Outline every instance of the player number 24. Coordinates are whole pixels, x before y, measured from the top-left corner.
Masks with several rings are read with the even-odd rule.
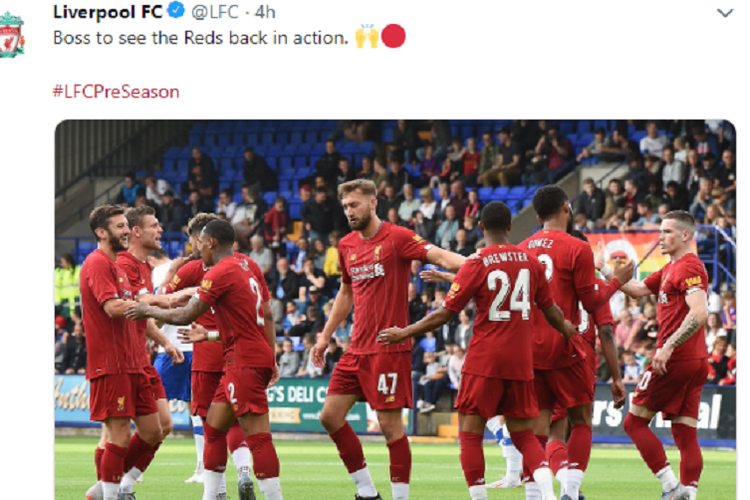
[[[389,373],[387,374],[380,374],[378,384],[378,392],[385,394],[395,394],[397,385],[397,381],[398,373]],[[386,378],[390,379],[390,389],[386,380]]]
[[[520,311],[523,320],[528,320],[531,307],[529,298],[530,278],[530,273],[528,269],[521,269],[518,274],[510,296],[510,310],[501,311],[500,309],[505,302],[511,289],[511,282],[507,273],[503,271],[499,270],[492,271],[488,276],[488,287],[491,291],[499,290],[491,306],[489,313],[489,321],[509,321],[511,318],[511,311]],[[500,286],[498,290],[498,281]]]

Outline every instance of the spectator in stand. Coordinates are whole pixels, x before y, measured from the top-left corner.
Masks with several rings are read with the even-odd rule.
[[[649,177],[649,171],[644,167],[642,158],[640,154],[634,153],[628,157],[629,165],[628,178],[634,180],[639,191],[644,192],[647,190]]]
[[[724,330],[726,330],[731,342],[736,342],[736,322],[737,318],[736,309],[736,299],[735,294],[732,290],[728,290],[722,293],[723,308],[721,317]]]
[[[708,353],[710,354],[717,338],[727,338],[727,332],[722,326],[721,316],[717,313],[709,313],[705,328],[705,340]]]
[[[336,150],[336,145],[334,141],[329,139],[325,145],[326,152],[316,162],[314,166],[316,174],[322,176],[329,185],[335,185],[338,174],[338,167],[341,156]]]
[[[369,156],[365,156],[362,160],[361,168],[357,174],[356,178],[360,179],[373,180],[374,173],[372,165],[372,160]]]
[[[605,142],[606,134],[602,127],[598,127],[595,131],[594,135],[594,139],[585,147],[577,157],[577,161],[580,162],[585,158],[589,158],[595,155],[600,155]]]
[[[479,165],[481,158],[481,154],[478,150],[477,146],[476,139],[472,137],[467,140],[467,146],[463,150],[461,155],[463,166],[461,178],[466,186],[471,187],[476,187],[479,173]]]
[[[465,351],[468,347],[473,333],[474,319],[475,313],[473,309],[469,308],[464,308],[459,314],[459,323],[455,333],[455,338],[456,346],[464,350]]]
[[[713,154],[709,152],[704,155],[701,160],[703,165],[703,170],[708,178],[710,178],[714,184],[714,185],[718,186],[720,181],[719,180],[721,173],[721,166],[716,162],[716,158]]]
[[[216,209],[214,213],[224,213],[227,220],[231,221],[234,217],[235,212],[237,207],[236,203],[232,201],[232,196],[231,191],[227,189],[224,189],[220,191]]]
[[[314,239],[319,238],[325,240],[330,232],[334,229],[334,225],[337,215],[336,210],[340,210],[335,201],[328,199],[327,189],[318,186],[315,193],[315,198],[303,205],[301,212],[301,219],[309,238]]]
[[[285,303],[299,299],[299,279],[296,273],[289,269],[289,263],[286,258],[282,257],[276,263],[276,268],[275,272],[271,273],[269,283],[269,290],[275,298]]]
[[[623,368],[622,381],[625,383],[636,383],[638,382],[643,371],[643,367],[637,363],[635,355],[630,351],[625,351],[622,356],[623,358]]]
[[[312,248],[308,257],[312,258],[315,266],[315,268],[322,270],[325,262],[326,246],[322,239],[318,238],[313,239]]]
[[[204,197],[212,198],[217,194],[218,188],[218,177],[212,159],[195,146],[192,150],[192,156],[189,161],[188,172],[188,181],[184,189],[188,191],[196,190]]]
[[[494,157],[493,162],[489,167],[480,172],[482,184],[486,187],[490,187],[497,184],[501,186],[506,186],[516,184],[520,176],[522,164],[522,152],[518,144],[511,136],[510,128],[506,126],[501,128],[498,134],[498,141],[497,151]]]
[[[709,178],[705,177],[700,179],[699,186],[689,210],[695,219],[702,219],[704,218],[709,205],[713,204],[714,200],[711,196],[712,188],[712,182]]]
[[[451,142],[451,135],[450,124],[448,120],[431,120],[427,122],[430,124],[431,142],[435,148],[435,156],[440,162],[447,156],[449,147]],[[424,148],[420,148],[417,152],[418,159],[422,159],[424,156]]]
[[[456,214],[464,214],[469,204],[464,184],[460,179],[451,183],[451,192],[450,205],[454,206]]]
[[[467,198],[468,204],[465,210],[462,218],[468,217],[479,218],[481,214],[482,204],[480,201],[476,189],[468,192]]]
[[[356,179],[357,175],[353,168],[350,167],[349,160],[345,157],[341,157],[339,161],[338,167],[338,171],[336,179],[336,185]]]
[[[342,272],[340,268],[338,245],[342,235],[337,231],[333,231],[329,236],[329,245],[325,253],[325,257],[323,269],[324,273],[328,278],[326,288],[328,292],[339,289],[341,280]]]
[[[481,182],[484,186],[487,186],[485,177],[489,171],[490,172],[497,161],[498,157],[498,146],[494,143],[491,132],[488,131],[483,133],[483,148],[481,152],[479,168],[479,174]]]
[[[263,157],[255,154],[253,148],[247,147],[244,151],[243,173],[245,185],[255,186],[259,192],[277,191],[278,187],[278,179],[276,174],[270,167]]]
[[[124,182],[115,200],[115,204],[126,207],[130,207],[134,206],[137,195],[141,189],[140,183],[138,184],[134,173],[129,173],[124,176]]]
[[[283,325],[284,334],[288,336],[290,328],[298,324],[298,319],[301,314],[299,312],[295,300],[291,300],[286,303],[286,307]]]
[[[658,336],[658,321],[656,315],[656,309],[654,305],[650,304],[644,304],[644,323],[637,337],[639,342],[643,342],[656,341]]]
[[[681,185],[685,185],[687,180],[687,166],[675,157],[674,146],[668,145],[664,147],[663,152],[664,166],[662,172],[662,181],[664,187],[671,181],[674,181]]]
[[[425,148],[425,155],[418,164],[419,176],[419,186],[424,186],[430,188],[438,186],[439,182],[440,165],[436,157],[434,157],[434,147],[432,144],[428,144]]]
[[[467,233],[465,229],[459,228],[456,233],[455,240],[451,244],[450,249],[454,252],[459,254],[467,258],[476,252],[476,250],[474,246],[468,242]]]
[[[593,179],[589,177],[583,180],[584,192],[580,195],[577,213],[584,213],[589,220],[596,221],[602,218],[604,214],[606,206],[606,201],[603,191],[596,186]]]
[[[392,206],[388,211],[386,218],[387,221],[392,224],[401,227],[409,227],[408,222],[402,220],[399,216],[398,210]]]
[[[564,166],[565,162],[573,158],[574,151],[571,142],[566,138],[560,135],[557,126],[554,125],[549,127],[547,134],[541,136],[535,150],[535,154],[522,177],[523,184],[528,188],[534,184],[542,184],[547,178],[551,176],[553,180],[557,172]]]
[[[624,189],[625,207],[630,207],[635,208],[638,202],[645,200],[645,188],[642,192],[639,187],[635,180],[627,178],[624,183]]]
[[[440,200],[436,201],[437,205],[435,209],[434,215],[432,218],[437,224],[444,219],[444,215],[445,209],[451,202],[450,194],[450,190],[447,184],[440,184],[439,188],[439,192]]]
[[[434,241],[436,229],[435,223],[430,219],[426,218],[423,212],[419,210],[415,211],[413,216],[415,221],[413,229],[418,235],[427,241]]]
[[[302,272],[303,264],[305,259],[308,255],[308,246],[309,244],[306,238],[301,237],[296,241],[297,254],[295,259],[291,263],[291,269],[295,271],[298,275]]]
[[[325,287],[326,283],[325,275],[322,270],[316,267],[312,258],[307,257],[304,262],[302,271],[299,282],[299,294],[298,299],[302,302],[307,302],[308,288],[322,289]]]
[[[175,199],[173,191],[167,190],[162,197],[162,204],[159,213],[159,220],[165,232],[179,232],[186,228],[187,222],[185,214],[185,208],[181,199]]]
[[[64,365],[66,345],[61,338],[56,337],[54,350],[55,354],[54,361],[54,375],[60,374],[64,372]]]
[[[419,297],[416,285],[410,282],[408,289],[409,312],[410,322],[412,325],[422,319],[427,313],[427,307]]]
[[[400,204],[397,211],[399,218],[405,221],[409,221],[411,218],[414,211],[420,209],[421,203],[419,199],[415,198],[413,186],[410,184],[406,184],[403,189],[403,200]]]
[[[703,164],[696,150],[692,149],[688,151],[687,158],[688,177],[686,187],[691,198],[694,198],[696,192],[697,192],[699,183],[701,178],[707,177],[707,173],[703,170]]]
[[[390,160],[390,166],[392,174],[392,182],[396,192],[396,195],[400,197],[403,193],[403,189],[405,185],[410,184],[410,177],[408,172],[403,167],[402,162],[395,157],[392,156]]]
[[[419,207],[419,211],[423,214],[425,218],[432,220],[435,218],[435,214],[437,206],[432,189],[425,187],[420,190],[420,196],[422,201]]]
[[[670,181],[667,185],[667,193],[668,203],[670,207],[670,210],[685,210],[689,208],[689,203],[687,194],[681,185],[674,181]]]
[[[378,196],[382,196],[385,192],[385,188],[388,184],[393,185],[393,173],[387,170],[383,163],[379,158],[375,158],[374,163],[374,174],[372,179],[378,189]]]
[[[664,165],[660,159],[653,155],[649,154],[643,156],[644,167],[649,175],[649,180],[656,180],[661,185],[662,176]]]
[[[453,389],[458,391],[460,389],[463,364],[464,366],[465,352],[466,348],[460,345],[456,345],[453,349],[453,353],[449,359],[448,366],[448,376]]]
[[[267,210],[267,205],[254,186],[243,185],[241,189],[242,198],[242,202],[236,207],[234,216],[231,221],[236,233],[237,238],[243,248],[248,247],[249,238],[256,233],[262,220]]]
[[[477,222],[479,218],[471,217],[465,217],[463,220],[463,227],[466,232],[467,243],[476,246],[479,240],[480,233],[479,228]]]
[[[645,200],[637,203],[637,213],[639,217],[628,229],[659,229],[661,220],[658,214],[653,212],[649,203]]]
[[[383,194],[379,196],[376,211],[378,218],[382,219],[386,219],[391,208],[395,208],[397,212],[402,200],[403,199],[396,194],[396,189],[391,183],[385,186]]]
[[[422,377],[422,381],[424,393],[424,406],[420,409],[420,413],[428,413],[432,411],[436,408],[436,403],[443,391],[450,383],[447,373],[447,363],[439,363],[434,352],[432,353],[426,353],[426,375]]]
[[[625,161],[630,153],[639,153],[638,145],[628,140],[627,136],[623,134],[616,128],[613,132],[611,137],[606,137],[601,148],[600,161],[605,162],[616,162]]]
[[[289,339],[284,339],[282,346],[282,350],[283,352],[279,360],[278,368],[280,378],[294,378],[299,370],[300,364],[300,360],[299,353],[293,350],[293,342]]]
[[[145,177],[144,182],[146,187],[145,192],[146,197],[149,203],[158,208],[162,203],[162,197],[165,192],[172,189],[171,185],[165,180],[156,178],[153,174],[150,174]]]
[[[269,274],[273,268],[274,260],[273,252],[264,245],[264,236],[256,235],[251,238],[251,251],[248,256],[259,266],[265,277],[266,281],[270,281],[268,278]]]
[[[440,181],[442,183],[452,183],[462,175],[463,171],[463,154],[465,150],[461,145],[461,138],[455,137],[452,141],[448,154],[443,164],[443,169],[439,175]]]
[[[658,178],[653,178],[649,180],[648,189],[648,193],[645,198],[645,200],[651,208],[652,212],[657,212],[660,206],[669,202],[669,200],[665,194],[661,191],[661,180]]]
[[[68,337],[65,344],[64,357],[60,373],[69,374],[86,374],[86,369],[87,353],[83,323],[76,323],[73,329],[73,335]]]
[[[135,207],[148,206],[152,208],[156,209],[159,207],[150,203],[146,196],[144,191],[140,190],[136,197],[135,203],[134,203],[133,207]]]
[[[736,344],[737,343],[733,342],[728,345],[725,355],[728,359],[727,366],[727,376],[718,381],[718,385],[722,386],[729,385],[736,385]]]
[[[731,150],[727,149],[722,154],[722,167],[719,171],[715,181],[718,181],[717,186],[724,188],[726,192],[731,193],[731,198],[734,198],[736,190],[736,168],[735,155]]]
[[[449,205],[445,211],[445,218],[436,231],[436,239],[435,243],[444,249],[450,249],[451,243],[455,241],[456,234],[459,229],[459,222],[456,216],[456,210],[453,205]]]
[[[324,354],[324,361],[323,376],[330,376],[343,354],[343,349],[338,344],[337,338],[333,335],[329,340],[328,347]]]
[[[674,154],[675,160],[682,162],[685,165],[687,161],[687,156],[689,148],[689,145],[685,138],[680,136],[674,138],[673,142],[674,150]]]
[[[607,222],[606,229],[609,230],[618,230],[625,233],[636,220],[636,210],[632,207],[627,207],[622,211],[622,215],[615,215]]]
[[[625,201],[622,183],[619,179],[611,179],[608,185],[608,190],[605,197],[605,209],[601,218],[597,220],[596,224],[599,229],[603,228],[612,217],[618,215],[618,210],[624,210]]]
[[[534,154],[534,150],[539,139],[540,131],[537,122],[530,120],[514,120],[512,132],[512,137],[518,143],[522,158],[522,161],[530,160]]]
[[[695,123],[692,128],[692,134],[694,142],[694,147],[699,156],[702,157],[709,153],[711,153],[715,158],[719,156],[718,144],[715,137],[708,133],[704,125]]]
[[[715,340],[708,359],[709,371],[707,381],[708,384],[718,384],[718,382],[727,376],[729,358],[725,355],[728,343],[726,337],[720,337]]]
[[[199,192],[194,190],[190,192],[186,209],[187,216],[190,220],[200,213],[211,213],[213,208],[209,202],[203,198]]]
[[[628,309],[624,309],[620,312],[619,321],[615,328],[614,334],[616,346],[625,350],[630,350],[637,338],[638,333],[641,331],[643,324],[640,320],[633,318],[630,311]]]
[[[321,188],[326,190],[327,196],[330,199],[336,199],[336,184],[334,183],[329,185],[328,181],[321,175],[317,174],[313,176],[313,192],[315,192]]]
[[[394,131],[392,151],[402,162],[412,162],[417,160],[416,154],[420,141],[415,127],[412,121],[402,120],[398,120],[396,129]]]
[[[662,159],[663,150],[669,143],[669,139],[664,135],[658,135],[658,127],[656,121],[649,121],[646,126],[647,136],[640,140],[640,150],[642,154],[650,154]]]

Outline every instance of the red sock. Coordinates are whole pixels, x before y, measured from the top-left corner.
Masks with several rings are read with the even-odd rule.
[[[560,469],[568,466],[568,450],[566,445],[562,441],[552,440],[547,443],[546,450],[546,454],[549,465],[554,475],[556,475]]]
[[[680,467],[680,482],[685,486],[689,486],[697,488],[703,466],[703,459],[697,436],[697,429],[680,423],[673,423],[671,429],[672,434],[681,456]]]
[[[203,459],[204,465],[204,469],[216,472],[224,472],[226,468],[227,458],[227,436],[228,432],[212,428],[205,420],[203,424],[204,438],[204,454]]]
[[[644,461],[655,475],[664,468],[669,465],[662,443],[649,427],[649,421],[641,417],[628,413],[624,422],[624,429],[640,453]]]
[[[239,421],[235,421],[235,422],[230,428],[227,434],[227,443],[230,453],[234,453],[238,448],[243,447],[248,447],[245,434],[240,425]]]
[[[408,484],[410,480],[410,474],[412,462],[412,457],[410,447],[407,436],[405,435],[400,438],[387,444],[389,450],[390,462],[390,479],[392,483],[404,483]]]
[[[246,436],[251,452],[253,459],[253,468],[256,478],[260,480],[279,477],[280,465],[276,451],[272,441],[272,435],[269,433],[260,433]]]
[[[543,436],[535,436],[532,430],[524,430],[526,431],[514,432],[511,433],[511,440],[515,446],[523,456],[523,460],[524,476],[528,476],[532,481],[534,471],[540,468],[549,466],[542,442],[547,443],[547,437]]]
[[[95,463],[97,478],[98,482],[102,480],[102,474],[101,465],[103,454],[104,456],[105,449],[97,446],[95,450]]]
[[[366,467],[366,463],[362,447],[358,437],[349,424],[345,423],[341,428],[332,434],[330,436],[339,451],[339,455],[349,473],[353,473]]]
[[[102,481],[109,483],[119,483],[122,479],[124,468],[125,458],[128,452],[128,450],[112,443],[106,443],[101,463],[102,475]]]
[[[483,451],[483,435],[481,434],[459,431],[460,449],[460,461],[468,487],[484,484],[485,470],[485,461]]]
[[[580,470],[585,472],[587,468],[590,459],[592,443],[592,428],[584,424],[576,424],[571,427],[571,432],[568,444],[568,468]]]
[[[131,437],[124,463],[124,471],[127,473],[133,466],[138,467],[143,473],[144,469],[140,469],[139,465],[147,467],[153,458],[153,453],[152,453],[154,446],[158,449],[158,444],[153,446],[144,441],[136,431]]]

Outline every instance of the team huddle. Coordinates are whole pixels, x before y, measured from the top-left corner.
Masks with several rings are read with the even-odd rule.
[[[594,348],[597,332],[614,377],[611,391],[617,409],[626,400],[612,335],[609,299],[618,289],[634,297],[658,294],[658,349],[637,389],[623,427],[662,485],[662,500],[695,499],[703,462],[696,432],[701,389],[709,369],[702,331],[706,318],[707,275],[701,261],[689,250],[696,224],[687,212],[674,211],[664,216],[658,243],[671,262],[642,282],[633,279],[634,263],[611,269],[572,228],[572,213],[566,192],[555,185],[538,189],[532,204],[544,228],[517,245],[508,243],[512,212],[501,202],[491,202],[481,212],[484,247],[469,259],[431,244],[410,230],[377,219],[374,182],[358,179],[339,185],[339,197],[352,232],[340,241],[338,250],[342,281],[330,317],[310,355],[317,366],[324,365],[324,354],[337,326],[355,310],[351,345],[333,371],[320,419],[356,486],[355,500],[381,499],[367,467],[361,442],[345,418],[356,402],[366,400],[375,411],[389,451],[392,499],[408,500],[412,454],[402,421],[402,409],[412,407],[411,338],[441,327],[473,300],[476,308],[475,330],[467,351],[456,406],[459,416],[460,461],[472,500],[487,499],[482,443],[485,426],[502,434],[514,454],[501,486],[520,486],[522,478],[527,500],[555,500],[553,477],[561,483],[561,500],[578,500],[592,448],[591,411],[595,385]],[[99,248],[86,259],[81,274],[81,298],[89,352],[87,371],[91,386],[91,420],[102,422],[102,438],[95,455],[98,482],[87,491],[87,500],[133,500],[133,485],[146,470],[171,427],[164,386],[172,387],[164,372],[164,385],[145,353],[146,336],[160,345],[176,370],[185,357],[173,342],[193,343],[191,394],[194,427],[202,427],[205,440],[202,457],[204,500],[226,499],[225,469],[229,450],[237,467],[239,499],[255,499],[250,467],[266,500],[281,500],[280,465],[272,440],[266,391],[279,377],[273,348],[276,336],[268,289],[261,271],[251,259],[233,252],[235,234],[232,225],[209,214],[198,214],[188,227],[194,260],[164,261],[163,283],[152,283],[148,254],[160,247],[161,229],[151,209],[105,206],[94,209],[89,220]],[[407,290],[412,260],[420,260],[451,271],[441,276],[452,283],[444,305],[414,325],[409,325]],[[648,426],[659,410],[672,420],[672,432],[681,456],[679,481],[672,470],[661,443]],[[174,328],[178,337],[161,333]]]

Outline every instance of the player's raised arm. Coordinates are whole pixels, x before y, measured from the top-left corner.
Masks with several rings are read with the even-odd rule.
[[[652,365],[655,372],[659,375],[664,375],[666,372],[666,365],[674,350],[695,334],[706,323],[708,314],[707,309],[707,293],[698,287],[688,291],[685,301],[689,308],[689,312],[678,329],[667,339],[663,347],[657,352],[652,361]]]
[[[194,296],[188,303],[186,307],[168,310],[146,305],[141,303],[130,306],[125,313],[125,317],[135,321],[149,318],[153,318],[162,322],[175,325],[189,325],[209,309],[209,305],[203,302],[197,297]]]
[[[313,363],[316,367],[321,368],[325,365],[324,354],[327,348],[329,340],[337,328],[348,316],[354,304],[354,298],[351,283],[346,283],[342,280],[340,288],[333,305],[329,319],[326,323],[318,341],[312,350]]]
[[[631,297],[638,298],[644,297],[652,294],[652,292],[645,283],[632,279],[625,281],[624,283],[619,289]],[[601,240],[598,244],[597,250],[594,255],[594,259],[595,267],[605,278],[608,281],[612,280],[615,276],[614,271],[610,266],[606,264],[604,257],[604,246]]]

